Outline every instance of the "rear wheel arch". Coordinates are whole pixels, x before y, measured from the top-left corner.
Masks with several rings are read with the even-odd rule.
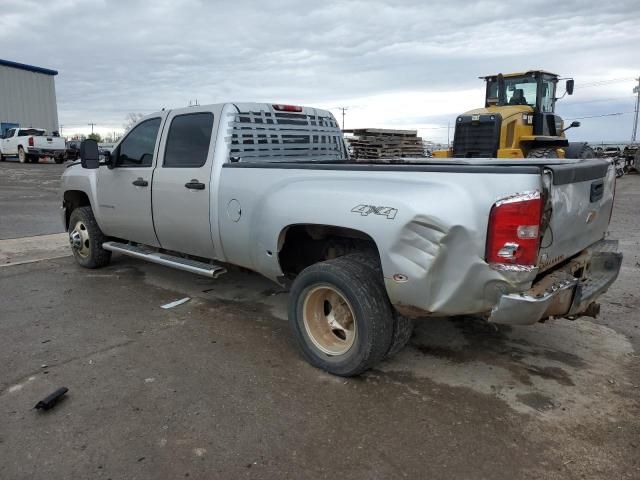
[[[354,253],[364,253],[380,261],[379,249],[374,239],[363,231],[335,225],[317,224],[291,224],[282,229],[278,237],[278,260],[280,268],[284,275],[290,278],[294,277],[306,268],[313,264]]]

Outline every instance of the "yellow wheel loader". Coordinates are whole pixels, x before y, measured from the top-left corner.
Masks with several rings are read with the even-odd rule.
[[[559,79],[558,75],[540,70],[534,70],[521,73],[500,74],[481,77],[486,83],[485,106],[459,115],[456,120],[453,144],[449,150],[440,150],[433,153],[433,157],[479,158],[591,158],[595,156],[593,151],[585,142],[569,143],[564,132],[572,127],[579,127],[580,123],[575,121],[565,128],[562,118],[555,114],[556,92]],[[565,92],[560,98],[573,93],[574,79],[566,79]]]

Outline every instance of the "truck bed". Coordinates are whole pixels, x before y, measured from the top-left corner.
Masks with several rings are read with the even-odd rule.
[[[385,278],[401,273],[417,281],[403,284],[387,282],[388,290],[394,304],[416,305],[418,299],[424,310],[447,314],[471,313],[489,309],[501,292],[517,292],[530,287],[536,275],[576,255],[605,236],[612,206],[615,175],[604,160],[521,160],[509,162],[495,159],[459,159],[419,163],[308,162],[301,157],[301,161],[241,161],[223,164],[220,185],[220,210],[216,216],[220,220],[221,242],[226,259],[261,272],[275,280],[282,275],[277,263],[263,256],[263,250],[278,251],[279,232],[291,224],[312,222],[368,232],[377,244]],[[496,201],[514,194],[535,190],[543,191],[547,199],[548,224],[543,237],[536,269],[517,278],[488,268],[484,259],[489,212]],[[228,221],[226,205],[235,198],[241,203],[243,212],[255,219],[246,223]],[[373,214],[359,215],[352,211],[362,205],[369,207],[387,207],[398,212],[392,219]],[[591,203],[589,190],[594,182],[602,182],[601,197]],[[256,242],[260,245],[250,257],[245,254]],[[242,184],[242,199],[238,199],[238,184]],[[270,212],[278,212],[275,219]]]

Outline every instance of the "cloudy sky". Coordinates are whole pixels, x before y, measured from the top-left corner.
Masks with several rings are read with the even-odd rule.
[[[121,129],[129,112],[149,113],[160,109],[184,106],[196,98],[200,104],[230,101],[268,101],[324,107],[339,115],[338,106],[347,106],[346,127],[418,128],[424,138],[446,142],[448,121],[455,119],[456,114],[483,105],[483,85],[478,75],[541,68],[576,78],[575,94],[558,102],[558,112],[566,118],[581,118],[582,128],[572,130],[571,139],[595,141],[625,141],[631,136],[634,80],[640,73],[640,1],[487,1],[471,2],[451,0],[326,1],[274,0],[197,1],[79,0],[0,0],[0,55],[6,59],[55,69],[60,122],[65,133],[84,130],[91,121],[101,133]],[[597,118],[582,118],[615,113],[623,114]]]

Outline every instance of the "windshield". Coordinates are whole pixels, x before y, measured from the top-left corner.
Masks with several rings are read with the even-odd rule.
[[[528,105],[533,107],[536,105],[537,93],[537,82],[535,78],[525,78],[521,79],[515,78],[505,79],[505,89],[506,103],[509,105]]]
[[[487,79],[488,84],[487,97],[488,103],[500,105],[528,105],[535,108],[537,97],[537,81],[535,77],[530,76],[524,77],[508,77],[504,78],[504,92],[498,92],[498,79],[491,78]]]

